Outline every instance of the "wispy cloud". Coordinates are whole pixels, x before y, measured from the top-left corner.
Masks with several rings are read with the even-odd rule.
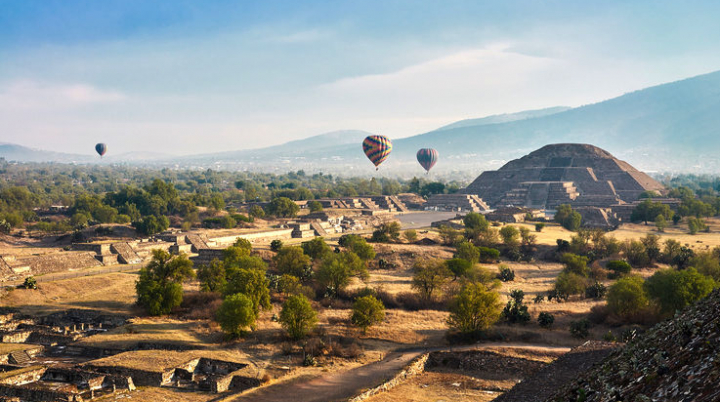
[[[10,82],[0,89],[0,104],[3,108],[16,109],[63,109],[75,107],[116,102],[127,99],[126,95],[118,91],[101,89],[91,85],[83,83],[62,84],[46,83],[28,80]]]

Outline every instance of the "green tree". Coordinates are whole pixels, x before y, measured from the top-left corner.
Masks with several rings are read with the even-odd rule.
[[[606,263],[606,268],[613,271],[611,279],[617,278],[621,276],[629,274],[631,272],[632,268],[630,264],[623,260],[613,260]]]
[[[346,235],[341,238],[343,244],[340,245],[355,253],[358,257],[364,261],[368,261],[375,258],[376,254],[372,245],[368,244],[365,239],[357,235]]]
[[[230,276],[224,290],[225,296],[241,293],[245,295],[252,300],[255,311],[259,314],[260,308],[269,309],[271,305],[270,301],[269,286],[269,281],[266,276],[264,271],[253,269],[239,269]]]
[[[502,317],[509,323],[519,323],[524,324],[531,320],[527,305],[524,305],[524,291],[517,289],[511,291],[510,295],[510,299],[502,311]]]
[[[644,287],[649,297],[654,300],[658,301],[662,312],[665,314],[670,314],[687,306],[706,296],[718,285],[713,279],[700,274],[694,267],[679,271],[669,269],[658,271],[645,281]]]
[[[619,279],[614,285],[610,286],[607,297],[607,303],[609,310],[613,313],[623,317],[631,316],[638,313],[647,307],[649,302],[643,287],[644,281],[640,276],[627,276]]]
[[[480,259],[480,250],[471,243],[467,241],[463,241],[456,246],[456,252],[455,257],[466,260],[472,264],[478,263]]]
[[[352,324],[361,328],[364,335],[369,327],[381,323],[385,317],[385,307],[381,301],[371,295],[360,297],[353,303],[351,319]]]
[[[311,240],[302,243],[301,246],[305,254],[314,260],[318,260],[323,258],[326,254],[332,253],[332,249],[328,246],[323,237],[316,237]]]
[[[201,285],[201,291],[208,292],[222,292],[227,282],[226,279],[226,272],[222,263],[218,259],[213,259],[209,265],[201,265],[197,271],[197,277]]]
[[[281,240],[277,239],[271,241],[270,246],[271,251],[277,252],[283,247],[283,243]]]
[[[394,221],[382,224],[378,229],[374,231],[371,240],[374,242],[387,242],[392,241],[394,242],[399,240],[401,226],[398,222]]]
[[[308,204],[308,208],[310,209],[311,213],[324,211],[323,210],[323,207],[321,203],[317,201],[310,201]]]
[[[570,296],[584,293],[587,286],[587,278],[581,275],[568,271],[563,271],[558,276],[554,285],[554,292],[559,299],[567,300]]]
[[[284,247],[279,250],[277,254],[273,257],[273,261],[278,270],[282,273],[293,275],[302,279],[307,277],[309,268],[311,264],[310,257],[308,257],[300,247],[293,246],[291,247]]]
[[[249,208],[248,215],[254,218],[264,218],[266,214],[265,213],[264,209],[259,205],[253,205]]]
[[[280,278],[278,282],[278,286],[279,290],[287,296],[301,293],[302,287],[299,278],[288,274],[283,274]]]
[[[412,283],[412,287],[419,292],[420,296],[425,300],[432,300],[434,294],[446,284],[450,274],[443,260],[435,259],[430,260],[424,259],[417,259],[413,267],[414,273]]]
[[[519,244],[519,237],[520,233],[518,229],[514,226],[510,225],[506,225],[501,228],[499,232],[500,235],[504,244],[509,247],[517,247]]]
[[[280,314],[279,320],[284,329],[288,332],[289,336],[294,339],[300,339],[306,336],[315,326],[317,322],[317,315],[310,302],[304,295],[295,295],[289,297],[283,305]]]
[[[222,196],[222,195],[215,193],[210,197],[210,201],[209,203],[210,207],[213,211],[218,212],[224,209],[225,207],[225,201]]]
[[[242,249],[246,251],[248,256],[252,251],[252,245],[250,241],[246,239],[242,238],[237,238],[233,245],[233,247],[237,247]]]
[[[465,259],[461,258],[453,258],[445,262],[448,269],[453,275],[453,280],[455,280],[459,277],[463,277],[469,274],[473,267],[473,263]]]
[[[576,231],[580,229],[582,222],[582,216],[577,212],[572,209],[570,205],[564,204],[559,206],[555,215],[554,220],[560,224],[566,229],[572,231]]]
[[[257,318],[257,314],[254,308],[252,300],[246,294],[238,293],[226,297],[216,313],[216,318],[222,329],[227,333],[234,337],[241,336],[245,328],[254,328]]]
[[[707,227],[706,226],[702,219],[694,217],[689,217],[687,220],[688,227],[689,231],[690,234],[694,235],[703,230]]]
[[[299,207],[294,201],[289,198],[285,197],[278,197],[273,199],[268,206],[268,212],[272,215],[277,217],[288,218],[292,218],[296,216],[299,211]]]
[[[582,276],[587,277],[589,274],[589,270],[587,266],[588,258],[583,256],[579,256],[571,253],[564,253],[561,258],[561,262],[565,265],[565,270],[576,274]]]
[[[541,312],[539,315],[537,320],[540,327],[548,329],[552,327],[554,323],[554,316],[550,313],[545,312]]]
[[[349,285],[352,277],[356,276],[366,280],[368,276],[367,268],[359,257],[350,251],[345,251],[341,253],[332,253],[325,255],[315,276],[320,285],[327,289],[331,296],[335,296]]]
[[[660,232],[664,232],[666,227],[667,227],[667,221],[663,215],[658,215],[655,219],[655,225],[658,231]]]
[[[699,273],[712,278],[716,281],[720,282],[720,260],[718,257],[717,252],[709,253],[711,252],[701,252],[694,255],[689,262],[689,266],[694,267]],[[719,251],[720,249],[715,249]]]
[[[138,298],[138,304],[145,308],[152,315],[161,315],[170,313],[172,309],[180,305],[182,301],[182,282],[193,277],[192,262],[183,254],[174,257],[164,250],[157,249],[153,251],[153,258],[149,264],[140,270],[139,278],[135,285]]]
[[[450,315],[448,319],[448,326],[464,334],[470,334],[479,332],[487,329],[497,322],[501,315],[502,307],[498,293],[489,289],[482,284],[476,283],[469,283],[462,288],[458,295],[454,297],[450,305]]]

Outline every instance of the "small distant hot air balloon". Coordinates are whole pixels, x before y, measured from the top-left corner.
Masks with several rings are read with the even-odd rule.
[[[98,143],[95,147],[96,152],[102,157],[106,152],[107,148],[106,144],[102,143]]]
[[[372,135],[365,138],[363,142],[363,151],[370,161],[376,166],[376,170],[378,170],[378,166],[387,159],[392,150],[392,143],[387,137],[378,135]]]
[[[430,148],[421,148],[417,153],[417,159],[421,166],[426,170],[426,175],[429,171],[436,163],[438,158],[438,154],[437,150]]]

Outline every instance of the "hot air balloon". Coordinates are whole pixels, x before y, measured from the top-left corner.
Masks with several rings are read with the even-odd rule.
[[[437,150],[430,148],[421,148],[417,153],[417,159],[421,166],[428,172],[436,163],[438,158],[438,154]]]
[[[95,149],[96,151],[101,157],[106,153],[107,147],[104,143],[98,143],[97,145],[96,143]]]
[[[372,135],[365,138],[363,142],[363,151],[370,161],[376,166],[376,171],[379,165],[387,159],[392,149],[392,143],[387,137],[378,135]]]

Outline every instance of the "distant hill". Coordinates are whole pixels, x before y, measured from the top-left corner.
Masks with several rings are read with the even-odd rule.
[[[558,106],[542,109],[525,111],[514,113],[495,115],[481,118],[465,119],[439,128],[434,131],[476,126],[494,124],[504,123],[532,118],[545,116],[569,110],[572,107]]]
[[[87,155],[69,154],[35,149],[14,144],[6,143],[0,143],[0,157],[1,157],[8,161],[29,162],[61,162],[65,163],[78,162],[86,162],[91,161],[91,157]]]
[[[280,172],[299,169],[350,175],[419,175],[425,173],[414,158],[418,148],[432,147],[438,150],[440,159],[431,172],[434,177],[473,178],[482,171],[497,169],[509,160],[518,158],[547,144],[562,143],[586,143],[600,147],[643,171],[656,172],[720,172],[720,158],[716,155],[720,145],[720,71],[640,90],[609,100],[576,108],[556,107],[459,121],[419,135],[394,140],[392,133],[380,133],[393,139],[393,152],[377,173],[362,152],[361,141],[370,133],[358,130],[337,131],[266,148],[177,157],[112,158],[110,154],[103,162],[119,162],[241,170]],[[0,149],[0,155],[9,160],[46,160],[69,161],[82,157],[87,162],[88,156],[68,155],[8,145]]]

